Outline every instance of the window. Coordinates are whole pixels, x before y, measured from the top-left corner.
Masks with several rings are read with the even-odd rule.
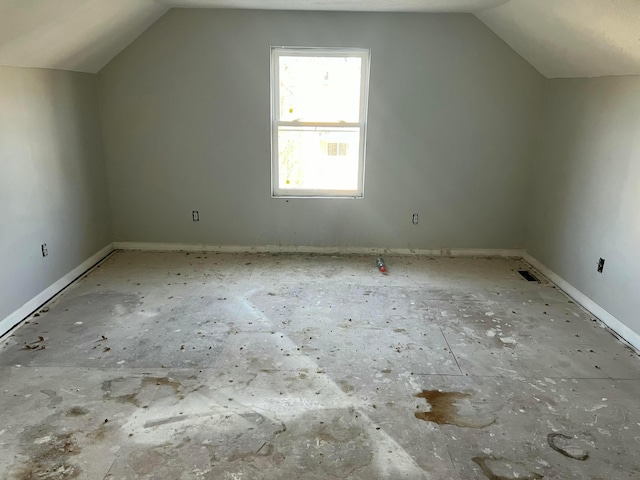
[[[331,156],[335,156],[339,155],[342,156],[347,156],[348,147],[348,143],[327,143],[327,154]]]
[[[358,198],[363,196],[366,113],[368,91],[369,51],[364,49],[346,48],[333,49],[273,47],[271,56],[272,152],[272,195],[279,197],[347,197]]]

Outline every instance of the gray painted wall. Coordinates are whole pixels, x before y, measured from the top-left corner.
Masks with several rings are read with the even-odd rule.
[[[640,270],[640,111],[640,77],[607,77],[591,79],[548,80],[542,127],[532,180],[533,187],[526,249],[535,257],[634,331],[640,333],[640,292],[635,274]],[[596,263],[601,256],[606,260],[604,273],[596,273]]]
[[[405,248],[515,248],[523,246],[525,194],[530,162],[529,152],[545,79],[471,14],[386,14],[287,12],[179,9],[165,15],[99,73],[99,91],[114,228],[116,240],[244,245],[371,246]],[[350,46],[371,48],[371,76],[365,188],[365,199],[270,199],[269,47],[273,45],[296,46]],[[200,210],[201,221],[193,224],[190,211]],[[420,225],[411,225],[411,214],[420,213]]]
[[[96,76],[52,70],[0,67],[0,266],[0,321],[6,317],[67,273],[112,241],[100,128],[97,107]],[[42,258],[40,247],[42,243],[48,243],[49,257]]]

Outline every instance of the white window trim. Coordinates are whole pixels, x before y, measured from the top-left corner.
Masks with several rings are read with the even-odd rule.
[[[362,48],[327,48],[305,47],[275,47],[271,46],[271,67],[270,71],[271,95],[271,194],[272,198],[352,198],[357,199],[364,198],[365,152],[366,140],[370,59],[370,50]],[[358,57],[362,59],[361,66],[360,107],[360,121],[356,123],[340,122],[336,123],[318,122],[292,122],[280,121],[279,94],[279,56],[310,56],[308,55],[331,57]],[[284,189],[279,187],[278,182],[279,177],[278,164],[278,126],[321,127],[356,127],[360,129],[358,170],[359,174],[357,190],[349,191],[340,190]]]

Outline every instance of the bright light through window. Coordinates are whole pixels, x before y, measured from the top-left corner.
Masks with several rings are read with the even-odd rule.
[[[369,51],[361,49],[337,49],[279,48],[273,47],[272,52],[272,186],[273,196],[322,196],[363,197],[364,157],[369,61]]]

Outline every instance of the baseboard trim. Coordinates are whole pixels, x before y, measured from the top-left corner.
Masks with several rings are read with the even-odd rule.
[[[614,333],[613,334],[640,354],[640,335],[635,332],[628,327],[603,308],[565,280],[529,254],[525,252],[523,259],[540,272],[575,301],[593,315]]]
[[[448,257],[507,257],[522,258],[610,329],[616,337],[640,354],[640,335],[632,330],[572,285],[524,250],[520,249],[421,249],[353,247],[287,246],[266,245],[262,246],[187,244],[146,242],[115,242],[104,247],[4,319],[0,321],[0,338],[73,283],[81,276],[115,250],[160,251],[239,253],[285,253],[342,254],[374,255],[379,254]]]
[[[207,252],[232,253],[302,253],[325,254],[366,254],[414,255],[456,257],[514,257],[519,258],[524,255],[524,250],[516,249],[424,249],[390,248],[350,247],[296,246],[284,246],[270,245],[258,246],[224,245],[190,244],[142,242],[114,242],[114,250],[160,251]]]
[[[64,290],[86,272],[97,264],[114,250],[113,244],[110,244],[100,250],[41,292],[0,322],[0,338],[3,336],[36,311],[42,306]]]

